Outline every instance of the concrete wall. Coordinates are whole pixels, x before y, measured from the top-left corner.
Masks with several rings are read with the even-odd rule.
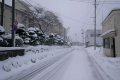
[[[113,57],[113,54],[111,52],[113,51],[110,49],[104,48],[103,50],[104,54],[108,57]],[[110,55],[110,53],[111,53],[111,54]]]
[[[103,21],[102,26],[102,33],[103,33],[109,30],[114,29],[114,13],[112,13]]]
[[[27,17],[27,15],[23,12],[22,11],[26,9],[26,6],[22,5],[18,0],[16,0],[16,8],[15,6],[16,9],[15,14],[15,18],[19,23],[23,23],[27,28],[29,24],[29,17]],[[5,5],[4,10],[4,26],[6,33],[11,33],[11,29],[13,28],[11,28],[12,22],[12,10],[11,6]],[[1,8],[1,7],[0,6],[0,8]]]
[[[115,19],[114,23],[115,22],[114,26],[115,25],[116,34],[115,39],[115,44],[116,52],[116,56],[119,56],[120,58],[120,10],[114,12]]]
[[[6,33],[11,33],[12,27],[12,11],[10,7],[6,6],[5,5],[4,14],[4,25],[3,23]]]

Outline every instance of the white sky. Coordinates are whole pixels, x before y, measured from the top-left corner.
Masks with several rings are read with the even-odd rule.
[[[94,21],[93,23],[94,19],[93,18],[94,16],[93,11],[94,13],[94,8],[93,3],[86,3],[85,0],[32,0],[28,0],[26,1],[31,1],[32,3],[32,4],[44,6],[43,7],[50,10],[54,12],[59,16],[63,23],[66,28],[70,28],[68,32],[68,35],[71,37],[72,41],[76,41],[76,40],[81,42],[82,41],[81,30],[82,29],[86,30],[87,29],[94,29]],[[120,8],[119,6],[120,4],[103,4],[105,5],[100,4],[99,6],[98,4],[97,11],[97,29],[101,29],[101,22],[107,15],[111,10],[112,9],[116,8]],[[105,0],[105,1],[115,1],[120,1],[120,0]],[[86,0],[87,1],[94,1],[92,0]],[[104,1],[102,0],[99,1]],[[79,2],[82,1],[84,2]]]

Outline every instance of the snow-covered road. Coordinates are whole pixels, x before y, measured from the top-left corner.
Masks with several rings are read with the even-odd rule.
[[[48,46],[47,48],[45,47],[42,48],[38,46],[39,47],[32,47],[32,49],[28,48],[27,50],[26,48],[26,55],[22,57],[16,56],[18,57],[7,59],[9,60],[1,61],[0,72],[0,80],[104,80],[101,76],[101,75],[98,70],[95,64],[94,65],[94,61],[92,58],[89,54],[89,50],[88,52],[84,47],[79,46],[75,47],[54,47],[54,46],[50,48]],[[12,70],[8,72],[7,72],[2,69],[2,65],[7,65],[7,68],[10,69]],[[16,61],[20,64],[21,62],[21,66],[15,64],[13,65]],[[34,64],[33,62],[32,64],[31,60],[33,57],[35,60]],[[44,49],[46,50],[43,50]],[[12,63],[12,66],[11,64]]]
[[[60,66],[56,68],[53,70],[49,72],[51,73],[46,74],[45,77],[41,78],[39,78],[39,75],[38,75],[31,80],[102,80],[102,79],[98,73],[95,72],[97,72],[96,69],[91,62],[89,58],[85,49],[81,47],[78,48],[78,46],[72,53],[71,51],[72,56],[71,54],[72,57],[68,56],[71,57],[67,59],[62,62],[63,64],[60,65],[62,66],[58,65]],[[47,77],[49,78],[46,78]]]

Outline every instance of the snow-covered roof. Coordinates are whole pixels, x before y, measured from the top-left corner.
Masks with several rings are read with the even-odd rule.
[[[112,33],[110,32],[115,32],[115,29],[111,29],[107,31],[102,34],[101,37],[106,35],[107,34]]]
[[[5,30],[0,24],[0,32],[5,32]]]

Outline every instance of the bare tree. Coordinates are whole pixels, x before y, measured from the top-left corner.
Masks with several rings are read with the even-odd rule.
[[[31,23],[38,25],[40,29],[42,32],[43,33],[47,32],[49,27],[52,28],[50,27],[56,26],[63,27],[63,26],[59,19],[58,20],[58,16],[56,16],[53,12],[49,11],[45,11],[43,8],[39,7],[31,7],[30,9],[25,12],[28,13],[32,22]]]

